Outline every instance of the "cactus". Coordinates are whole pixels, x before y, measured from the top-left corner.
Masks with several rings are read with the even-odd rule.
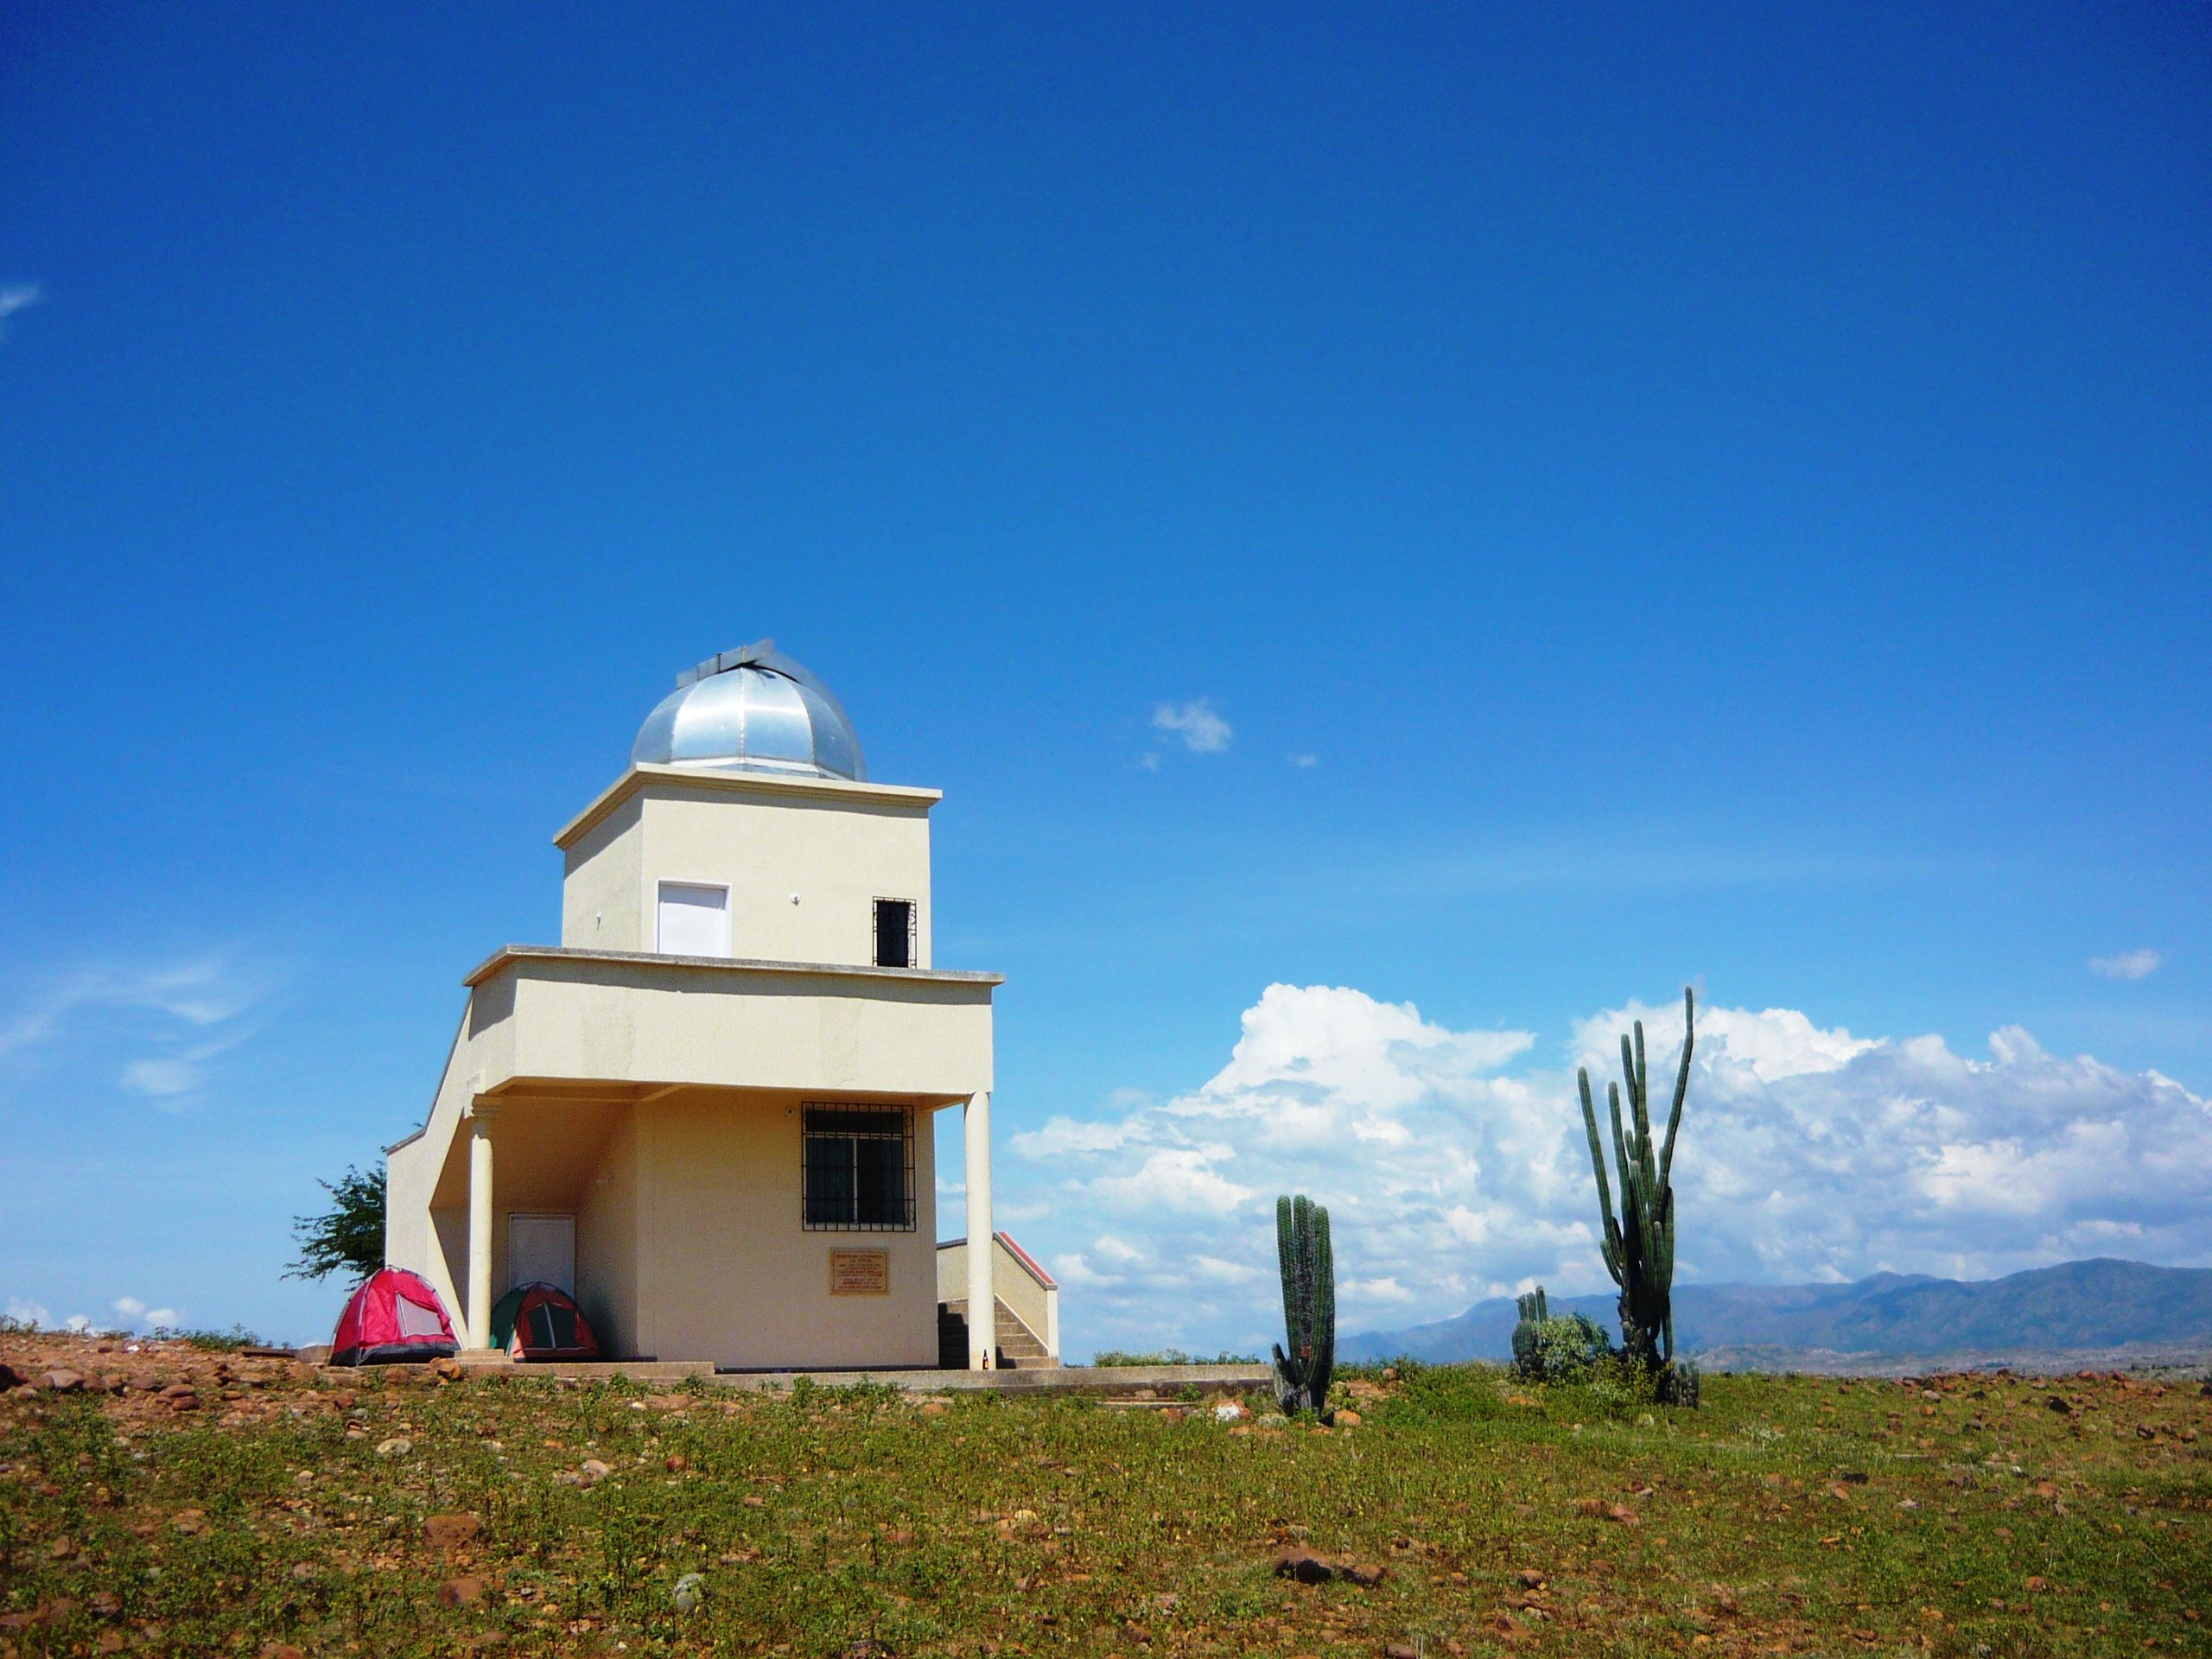
[[[1274,1347],[1274,1385],[1279,1403],[1287,1415],[1308,1408],[1330,1421],[1326,1400],[1333,1367],[1335,1326],[1332,1259],[1327,1211],[1306,1198],[1280,1197],[1277,1207],[1278,1245],[1288,1354],[1281,1344]]]
[[[1578,1071],[1580,1100],[1600,1201],[1605,1265],[1620,1289],[1619,1309],[1626,1357],[1665,1383],[1674,1376],[1671,1289],[1675,1253],[1675,1213],[1669,1173],[1688,1083],[1694,1041],[1694,998],[1685,988],[1685,1042],[1664,1142],[1655,1160],[1642,1022],[1635,1023],[1633,1047],[1627,1034],[1621,1038],[1623,1065],[1630,1096],[1630,1120],[1624,1134],[1618,1085],[1607,1085],[1612,1143],[1622,1188],[1621,1213],[1616,1218],[1586,1069]]]
[[[1520,1319],[1512,1334],[1515,1370],[1522,1380],[1532,1382],[1576,1382],[1587,1381],[1611,1356],[1611,1348],[1602,1331],[1586,1314],[1578,1313],[1554,1319],[1550,1315],[1545,1291],[1541,1286],[1516,1300]]]
[[[1541,1370],[1539,1348],[1540,1329],[1549,1319],[1544,1288],[1539,1284],[1533,1292],[1516,1297],[1518,1321],[1512,1333],[1511,1343],[1516,1369],[1525,1379],[1538,1380]]]

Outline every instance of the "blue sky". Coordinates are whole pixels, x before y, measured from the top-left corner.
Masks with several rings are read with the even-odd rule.
[[[1,1299],[109,1320],[117,1300],[308,1338],[334,1298],[275,1278],[315,1185],[420,1120],[461,1001],[461,974],[499,944],[557,935],[556,827],[619,772],[637,724],[684,665],[768,633],[837,688],[882,779],[935,785],[938,960],[998,971],[1001,1138],[1095,1130],[1003,1154],[1001,1198],[1025,1243],[1065,1270],[1070,1340],[1243,1341],[1266,1323],[1265,1287],[1175,1287],[1199,1235],[1234,1269],[1262,1201],[1151,1214],[1097,1159],[1165,1150],[1238,1191],[1298,1181],[1353,1213],[1445,1217],[1365,1266],[1351,1235],[1351,1320],[1434,1317],[1529,1274],[1591,1288],[1556,1147],[1495,1148],[1468,1191],[1527,1198],[1452,1234],[1457,1198],[1268,1134],[1269,1089],[1310,1084],[1318,1051],[1372,1052],[1328,1088],[1343,1129],[1420,1092],[1419,1142],[1489,1135],[1499,1088],[1548,1122],[1589,1021],[1696,984],[1713,1009],[1802,1014],[1770,1077],[1815,1139],[1920,1090],[1924,1217],[1796,1251],[1806,1209],[1856,1202],[1840,1166],[1773,1173],[1794,1221],[1684,1243],[1707,1277],[2008,1266],[2088,1250],[2212,1261],[2212,1223],[2153,1215],[2203,1176],[2212,1079],[2212,24],[2186,7],[1654,9],[1630,17],[1404,9],[788,10],[382,8],[340,14],[28,4],[0,22],[0,760]],[[2037,1154],[1990,1033],[2031,1033],[2054,1149],[2116,1124],[2143,1139],[2139,1184],[2094,1195],[2057,1177],[1999,1239],[1955,1182]],[[1931,1035],[1975,1065],[1973,1108],[1891,1065]],[[1233,1097],[1241,1128],[1192,1132],[1173,1103]],[[1154,719],[1201,701],[1226,729],[1212,748]],[[1736,1027],[1714,1052],[1746,1057],[1787,1022]],[[1357,997],[1267,1002],[1271,984]],[[2138,977],[2088,964],[2152,951]]]

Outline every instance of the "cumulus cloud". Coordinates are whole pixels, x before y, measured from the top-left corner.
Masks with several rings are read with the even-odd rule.
[[[111,1306],[119,1317],[124,1329],[176,1328],[182,1324],[182,1314],[174,1307],[151,1307],[141,1298],[126,1295],[114,1300]]]
[[[1210,699],[1201,698],[1178,705],[1163,702],[1155,708],[1151,722],[1154,729],[1179,737],[1187,750],[1193,753],[1218,753],[1227,750],[1234,733],[1230,725],[1212,708]]]
[[[38,303],[41,297],[41,289],[37,283],[0,284],[0,340],[7,338],[11,318],[17,313]]]
[[[1319,757],[1312,753],[1300,753],[1290,754],[1287,758],[1294,766],[1302,769],[1310,769],[1319,766]]]
[[[1262,1351],[1274,1332],[1273,1198],[1306,1191],[1332,1208],[1344,1332],[1436,1318],[1541,1280],[1563,1294],[1604,1287],[1592,1185],[1572,1073],[1586,1065],[1598,1093],[1618,1073],[1618,1033],[1643,1020],[1653,1077],[1671,1078],[1680,1046],[1681,1006],[1637,1002],[1573,1025],[1562,1066],[1531,1066],[1530,1033],[1452,1029],[1353,988],[1273,985],[1247,1010],[1227,1062],[1200,1087],[1164,1101],[1121,1096],[1092,1117],[1060,1116],[1008,1141],[1007,1188],[1030,1182],[1050,1197],[1035,1242],[1078,1295],[1067,1311],[1072,1352],[1086,1344]],[[2077,1255],[2118,1252],[2170,1262],[2208,1258],[2201,1217],[2212,1204],[2212,1106],[2169,1077],[2050,1055],[2016,1026],[1990,1034],[1985,1056],[1955,1052],[1939,1035],[1866,1039],[1789,1008],[1700,1007],[1691,1095],[1675,1172],[1683,1218],[1680,1270],[1685,1280],[1834,1281],[1884,1269],[1983,1276]]]
[[[2158,950],[2145,948],[2109,957],[2091,958],[2088,964],[2092,973],[2105,978],[2138,982],[2149,976],[2163,965],[2163,957]]]

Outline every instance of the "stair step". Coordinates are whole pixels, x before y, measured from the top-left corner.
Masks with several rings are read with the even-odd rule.
[[[1053,1369],[1058,1363],[1037,1338],[1000,1299],[995,1310],[996,1360],[1002,1369]],[[938,1304],[940,1368],[962,1369],[967,1364],[968,1327],[965,1300]]]

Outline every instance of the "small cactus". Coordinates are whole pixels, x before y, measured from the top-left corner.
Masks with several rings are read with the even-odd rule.
[[[1325,1403],[1333,1368],[1335,1327],[1332,1256],[1327,1211],[1306,1198],[1280,1197],[1277,1208],[1278,1248],[1288,1352],[1280,1344],[1274,1348],[1274,1385],[1279,1405],[1287,1416],[1309,1409],[1326,1422],[1332,1417]]]
[[[1512,1333],[1511,1343],[1516,1369],[1527,1380],[1538,1380],[1541,1370],[1539,1349],[1540,1327],[1549,1320],[1545,1291],[1540,1284],[1531,1292],[1516,1297],[1518,1321]]]

